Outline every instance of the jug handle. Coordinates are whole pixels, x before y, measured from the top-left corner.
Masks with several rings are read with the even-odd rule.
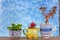
[[[27,32],[26,34],[27,30],[28,29],[24,29],[23,32],[27,37]],[[25,31],[26,31],[26,32],[25,33]]]
[[[56,32],[56,26],[53,26],[51,34],[54,34],[52,33]],[[52,35],[51,35],[49,36],[54,36]]]

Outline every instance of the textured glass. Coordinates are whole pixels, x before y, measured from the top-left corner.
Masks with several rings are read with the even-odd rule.
[[[50,13],[49,12],[52,8],[53,6],[57,6],[56,15],[55,13],[53,19],[51,18],[49,19],[49,23],[53,23],[51,24],[55,25],[56,29],[56,32],[52,35],[57,36],[59,36],[59,19],[58,21],[59,15],[59,0],[0,0],[0,36],[9,36],[9,32],[7,28],[7,26],[8,26],[12,23],[22,23],[23,25],[22,29],[28,28],[30,23],[32,22],[32,21],[36,23],[38,25],[36,27],[40,28],[40,23],[44,23],[45,18],[44,17],[42,14],[41,10],[39,10],[39,7],[43,6],[47,7],[46,12],[46,13]],[[21,36],[25,37],[25,35],[23,33],[23,31]],[[40,37],[40,32],[39,35]]]

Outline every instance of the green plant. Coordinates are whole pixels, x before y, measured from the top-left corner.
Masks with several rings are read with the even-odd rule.
[[[10,30],[21,30],[22,24],[16,24],[12,23],[11,26],[6,27]]]

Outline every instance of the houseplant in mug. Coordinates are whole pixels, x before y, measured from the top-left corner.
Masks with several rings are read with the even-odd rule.
[[[22,24],[18,24],[12,23],[11,25],[6,28],[9,30],[9,34],[11,38],[20,38],[21,30]]]
[[[41,37],[44,38],[48,39],[48,38],[52,37],[54,32],[56,32],[56,27],[51,23],[53,22],[49,23],[50,16],[51,17],[53,18],[55,13],[56,13],[56,11],[57,7],[55,6],[54,5],[52,9],[49,13],[45,14],[46,8],[47,7],[41,7],[40,9],[42,12],[45,18],[45,22],[40,24],[40,29]]]
[[[29,40],[38,40],[38,36],[39,28],[36,28],[36,26],[35,22],[31,22],[29,27],[28,28],[23,30],[23,32]]]

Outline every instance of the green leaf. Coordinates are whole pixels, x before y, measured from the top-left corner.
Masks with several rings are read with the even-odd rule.
[[[15,25],[15,24],[13,23],[11,24],[14,29]]]
[[[6,27],[10,30],[12,30],[12,27]]]
[[[22,25],[23,24],[17,24],[17,29],[21,29]]]

